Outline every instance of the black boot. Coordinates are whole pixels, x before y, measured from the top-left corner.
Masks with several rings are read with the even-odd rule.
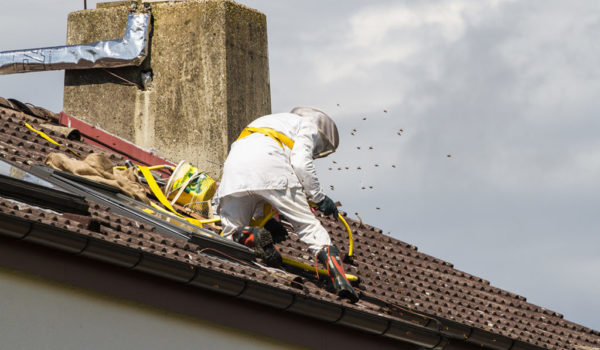
[[[288,237],[288,233],[285,227],[278,221],[273,218],[270,218],[264,226],[264,228],[270,232],[273,239],[274,243],[279,243],[285,241]]]
[[[243,227],[238,227],[233,233],[232,239],[236,242],[244,245],[255,250],[260,258],[262,258],[266,265],[278,268],[282,266],[282,258],[279,252],[274,245],[273,239],[270,232],[264,229],[250,226],[245,226]]]
[[[341,260],[339,256],[339,250],[334,245],[323,247],[317,254],[317,259],[326,267],[332,282],[334,289],[339,297],[349,299],[350,303],[355,303],[360,299],[346,278]]]

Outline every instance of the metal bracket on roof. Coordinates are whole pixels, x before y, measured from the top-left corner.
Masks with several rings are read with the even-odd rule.
[[[62,46],[0,52],[0,75],[52,70],[102,68],[110,68],[130,66],[139,66],[147,56],[149,35],[149,26],[151,14],[147,11],[128,14],[125,35],[120,39],[116,40],[100,41],[89,44]]]

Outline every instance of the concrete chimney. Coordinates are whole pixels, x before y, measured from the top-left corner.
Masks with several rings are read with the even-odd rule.
[[[65,74],[64,111],[145,148],[152,148],[160,155],[174,162],[185,159],[216,178],[220,178],[223,162],[230,146],[246,124],[260,116],[271,113],[268,63],[266,19],[264,14],[227,0],[191,0],[182,2],[152,2],[148,4],[152,14],[152,27],[149,44],[149,55],[140,67],[109,69],[67,70]],[[122,38],[124,32],[130,1],[98,3],[97,9],[74,12],[68,16],[67,45]]]

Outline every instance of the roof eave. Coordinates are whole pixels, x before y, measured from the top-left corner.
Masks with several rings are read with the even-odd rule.
[[[35,221],[0,213],[0,237],[11,240],[18,240],[45,246],[65,252],[82,256],[114,265],[169,279],[173,281],[254,302],[346,327],[360,330],[381,337],[426,348],[442,348],[446,341],[444,336],[437,331],[405,322],[360,311],[353,308],[318,299],[290,290],[281,289],[229,275],[213,270],[166,258],[150,253],[116,244]]]

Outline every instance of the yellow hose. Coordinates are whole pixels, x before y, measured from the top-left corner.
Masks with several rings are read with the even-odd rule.
[[[316,273],[324,275],[329,276],[327,270],[315,267],[301,262],[285,256],[282,256],[282,262],[285,264],[302,269],[309,272]],[[338,213],[338,217],[344,225],[348,233],[349,241],[349,248],[348,257],[352,258],[353,248],[353,241],[352,232],[349,226],[346,221],[341,214]],[[277,210],[273,209],[267,213],[264,218],[261,219],[256,226],[262,228],[267,222],[270,219],[277,213]],[[346,278],[351,282],[355,282],[358,281],[358,277],[350,274],[345,274]],[[309,203],[312,205],[313,203]]]
[[[151,166],[147,168],[150,170],[154,170],[166,168],[172,171],[174,171],[175,168],[173,166],[167,165],[154,165],[156,166]]]
[[[346,230],[348,234],[349,245],[348,254],[347,253],[348,258],[353,259],[353,237],[352,232],[348,224],[342,215],[338,212],[338,217],[341,221],[346,229]],[[309,201],[309,205],[313,207],[317,207],[317,204],[313,202]]]
[[[348,257],[352,259],[353,257],[353,237],[352,232],[348,224],[341,214],[338,213],[338,217],[342,222],[346,229],[348,233],[349,245],[348,253]]]
[[[221,218],[219,217],[214,217],[216,218],[209,219],[199,220],[200,223],[205,224],[209,223],[213,223],[221,221]]]

